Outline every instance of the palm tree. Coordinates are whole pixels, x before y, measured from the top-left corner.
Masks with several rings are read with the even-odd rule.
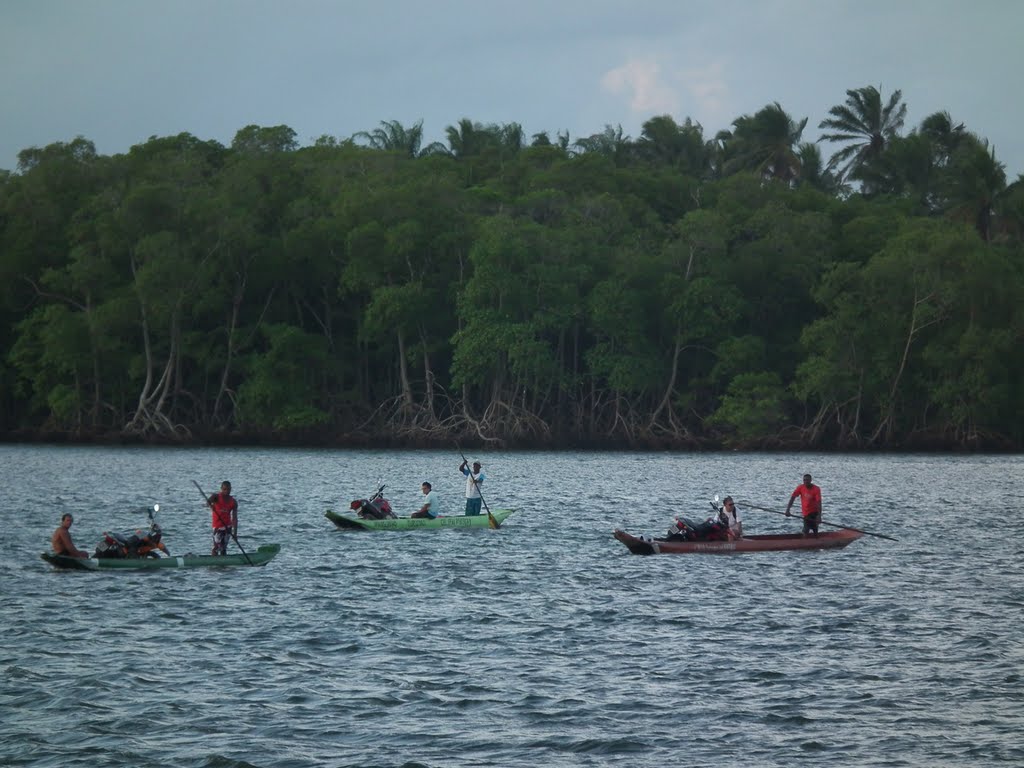
[[[508,156],[518,154],[524,145],[524,133],[520,124],[514,122],[502,125],[474,122],[467,118],[462,118],[457,125],[445,128],[448,146],[443,153],[457,159],[493,154],[502,159]]]
[[[799,184],[806,185],[828,194],[845,196],[849,192],[849,188],[825,166],[819,145],[812,142],[802,142],[797,149],[801,172]]]
[[[501,142],[501,127],[492,124],[486,125],[462,117],[456,126],[448,126],[445,130],[448,143],[448,154],[456,158],[463,158],[481,155],[486,149],[497,147]]]
[[[907,136],[895,136],[887,145],[884,151],[877,157],[859,167],[854,175],[862,184],[862,192],[867,198],[879,195],[891,195],[912,201],[915,215],[927,215],[939,213],[942,206],[937,197],[937,174],[935,148],[932,141],[923,134],[913,132]]]
[[[521,124],[515,122],[502,125],[499,131],[500,146],[504,150],[516,154],[521,150],[525,142],[525,137]]]
[[[832,107],[829,111],[830,116],[819,124],[819,129],[828,129],[833,132],[823,134],[819,141],[843,142],[848,144],[834,153],[829,162],[829,168],[841,167],[838,173],[842,179],[854,177],[860,168],[881,156],[890,141],[899,135],[905,120],[907,106],[901,102],[902,92],[896,89],[883,108],[880,90],[870,86],[848,91],[845,104]]]
[[[382,121],[379,127],[370,132],[359,132],[353,135],[353,139],[362,139],[368,142],[371,147],[378,150],[399,152],[413,158],[419,156],[423,133],[422,119],[407,129],[397,120],[391,121]]]
[[[893,137],[878,157],[858,168],[855,175],[860,180],[866,195],[885,194],[910,199],[917,214],[946,215],[972,225],[986,243],[992,239],[995,213],[1005,194],[1007,182],[1004,164],[998,161],[989,142],[966,130],[963,124],[956,124],[947,112],[936,112],[924,119],[919,127],[906,136]]]
[[[724,168],[726,173],[742,170],[756,171],[765,179],[773,179],[792,184],[800,178],[801,170],[798,147],[808,118],[795,122],[777,101],[759,110],[754,116],[744,115],[733,121],[733,133],[724,139],[725,161]]]
[[[570,135],[568,131],[561,131],[556,134],[557,142],[552,142],[548,131],[542,131],[532,135],[531,147],[553,146],[567,152],[570,142]]]
[[[632,145],[630,137],[623,135],[623,130],[621,124],[617,126],[606,125],[605,130],[601,133],[578,139],[572,145],[584,153],[593,153],[603,155],[613,160],[618,161],[625,157]]]
[[[950,159],[949,165],[945,170],[945,210],[953,217],[972,224],[985,242],[990,242],[993,234],[993,217],[996,206],[1006,189],[1005,165],[996,159],[994,148],[987,141],[968,133]]]
[[[953,119],[947,111],[940,111],[930,115],[923,120],[918,130],[920,134],[926,137],[934,145],[937,165],[945,165],[956,150],[969,135],[965,129],[963,123],[954,124]]]
[[[708,144],[704,138],[702,124],[693,122],[688,116],[683,124],[677,124],[670,115],[661,115],[648,120],[643,124],[641,136],[637,142],[637,148],[640,155],[656,163],[677,168],[682,171],[698,177],[710,176],[711,160]]]

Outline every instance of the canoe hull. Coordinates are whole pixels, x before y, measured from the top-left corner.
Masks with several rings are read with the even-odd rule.
[[[79,570],[144,570],[170,568],[221,567],[242,566],[264,566],[280,552],[280,544],[261,545],[256,551],[247,552],[248,558],[240,553],[223,556],[199,555],[187,555],[156,558],[76,558],[48,553],[42,553],[41,558],[57,568]]]
[[[339,514],[329,510],[323,515],[335,524],[340,530],[351,531],[396,530],[408,530],[454,528],[489,528],[489,519],[487,514],[472,516],[461,515],[453,516],[444,516],[433,519],[403,517],[378,520],[360,519],[353,516]],[[499,525],[516,510],[512,509],[495,509],[492,513]]]
[[[640,555],[661,554],[740,554],[744,553],[801,550],[817,550],[842,548],[862,537],[862,532],[846,529],[805,537],[799,534],[750,535],[734,541],[708,541],[704,542],[649,540],[636,537],[617,529],[612,535],[627,547],[631,553]]]

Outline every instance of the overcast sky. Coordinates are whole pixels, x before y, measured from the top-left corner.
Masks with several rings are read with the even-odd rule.
[[[115,0],[0,0],[0,168],[14,170],[19,150],[84,136],[103,154],[121,153],[151,137],[188,133],[227,144],[244,125],[289,125],[306,146],[324,134],[343,138],[393,119],[408,127],[423,119],[425,143],[444,140],[444,128],[465,117],[480,123],[520,123],[526,133],[569,131],[572,141],[620,125],[627,136],[638,137],[644,121],[661,113],[702,123],[707,137],[776,100],[796,119],[809,118],[804,139],[815,140],[829,108],[844,101],[846,89],[879,85],[884,96],[899,88],[908,107],[906,131],[941,109],[993,144],[1010,182],[1024,171],[1024,0],[517,0]]]

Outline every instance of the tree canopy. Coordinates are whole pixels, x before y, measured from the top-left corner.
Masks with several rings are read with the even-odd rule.
[[[423,146],[423,125],[386,121],[348,138],[325,137],[301,147],[289,126],[244,126],[228,147],[187,134],[151,138],[122,155],[102,156],[86,138],[22,151],[16,171],[0,175],[0,429],[9,439],[267,440],[340,444],[447,444],[454,439],[522,446],[752,447],[1020,449],[1024,444],[1024,182],[1008,180],[992,146],[941,110],[904,135],[902,94],[868,87],[847,91],[845,102],[829,110],[821,146],[803,140],[807,118],[793,118],[775,101],[710,138],[697,122],[654,115],[635,140],[613,125],[584,138],[540,132],[528,143],[519,124],[483,124],[464,117],[446,128],[447,143]]]

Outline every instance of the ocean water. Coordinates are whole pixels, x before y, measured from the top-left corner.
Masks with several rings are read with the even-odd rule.
[[[1024,766],[1024,456],[675,453],[471,452],[488,474],[483,496],[490,507],[517,509],[500,529],[356,533],[337,531],[322,513],[371,494],[379,480],[399,515],[416,509],[421,481],[431,480],[449,511],[459,511],[464,493],[459,452],[0,446],[0,766],[184,766],[196,768],[331,768],[345,766]],[[825,520],[895,537],[897,542],[867,535],[841,551],[635,557],[610,536],[614,528],[659,536],[675,514],[703,517],[716,493],[780,511],[805,471],[823,488]],[[266,567],[125,572],[63,572],[39,559],[63,511],[73,512],[75,544],[91,551],[104,531],[144,525],[138,507],[158,502],[165,539],[172,554],[210,551],[209,515],[192,480],[209,492],[229,478],[240,504],[240,542],[247,549],[278,541],[282,553]],[[742,506],[747,533],[797,530],[800,522]]]

